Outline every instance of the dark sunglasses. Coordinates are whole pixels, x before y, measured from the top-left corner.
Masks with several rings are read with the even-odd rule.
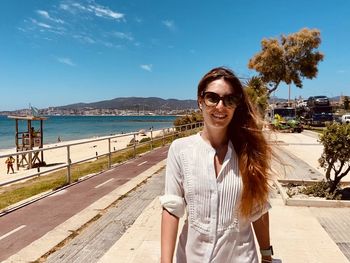
[[[202,97],[204,100],[205,105],[209,107],[214,107],[222,100],[225,107],[229,108],[233,108],[237,106],[239,103],[241,99],[241,95],[227,95],[221,96],[216,93],[212,92],[203,92],[202,95]]]

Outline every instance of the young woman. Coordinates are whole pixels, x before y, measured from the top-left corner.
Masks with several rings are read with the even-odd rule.
[[[254,240],[253,227],[260,247],[262,262],[271,262],[272,249],[269,236],[268,195],[269,190],[268,178],[271,150],[264,137],[260,126],[259,119],[246,94],[239,80],[230,69],[220,67],[213,69],[202,78],[198,86],[198,104],[204,119],[203,131],[195,135],[179,139],[173,142],[169,150],[166,172],[165,194],[160,199],[163,207],[161,233],[161,263],[168,263],[173,262],[179,219],[186,212],[186,219],[177,245],[176,262],[196,262],[200,263],[209,262],[226,263],[224,262],[247,263],[259,262]]]

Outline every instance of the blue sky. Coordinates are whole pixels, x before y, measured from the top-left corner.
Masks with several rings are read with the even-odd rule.
[[[249,70],[247,66],[249,59],[260,50],[260,43],[263,38],[278,37],[283,34],[296,32],[305,27],[318,28],[321,32],[322,42],[319,50],[325,54],[325,59],[319,66],[318,78],[311,80],[305,80],[303,89],[291,87],[291,97],[318,95],[336,96],[341,94],[349,96],[350,54],[349,50],[350,36],[350,1],[345,0],[321,1],[296,0],[292,1],[274,0],[257,1],[241,0],[218,0],[214,1],[194,0],[66,0],[58,1],[36,0],[3,0],[0,4],[0,87],[1,91],[0,110],[13,110],[28,107],[29,103],[38,108],[64,105],[81,102],[91,102],[129,96],[187,99],[195,99],[198,80],[211,68],[222,65],[230,67],[242,78],[258,75],[255,71]],[[274,95],[284,98],[288,98],[288,88],[282,84]]]

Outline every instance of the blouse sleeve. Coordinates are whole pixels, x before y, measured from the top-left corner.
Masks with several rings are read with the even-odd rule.
[[[170,213],[178,217],[182,217],[184,215],[185,207],[183,185],[183,175],[179,156],[179,152],[176,148],[176,141],[172,143],[169,149],[167,160],[165,179],[165,194],[160,197],[160,202],[164,209],[165,209]]]
[[[253,212],[250,218],[251,223],[252,222],[255,222],[257,220],[263,215],[270,209],[271,209],[271,205],[270,202],[266,202],[264,206],[260,207],[258,207],[256,206],[254,210],[253,208]]]

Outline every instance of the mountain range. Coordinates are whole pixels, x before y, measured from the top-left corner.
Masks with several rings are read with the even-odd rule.
[[[114,98],[114,99],[95,102],[89,103],[79,103],[62,106],[58,107],[53,107],[59,109],[113,109],[124,110],[144,110],[148,111],[161,110],[174,110],[193,109],[197,108],[197,100],[188,100],[168,99],[164,99],[156,97],[150,97],[146,98],[140,97],[122,97],[120,98]]]

